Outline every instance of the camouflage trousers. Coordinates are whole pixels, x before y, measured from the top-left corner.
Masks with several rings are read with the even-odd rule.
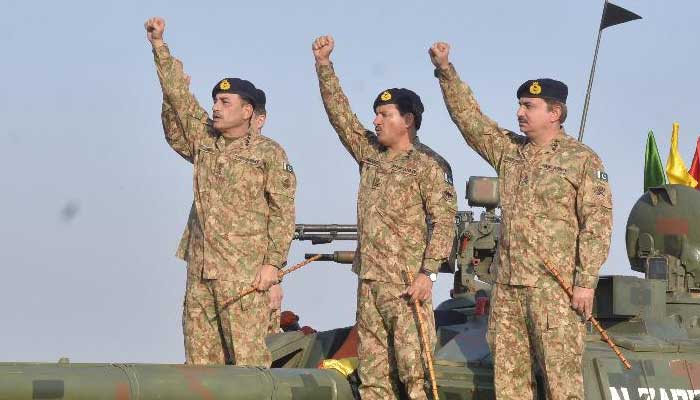
[[[280,325],[281,317],[281,310],[277,309],[278,310],[273,310],[269,312],[269,320],[268,325],[267,334],[270,335],[283,332]]]
[[[422,353],[422,348],[417,326],[417,319],[413,308],[401,294],[407,286],[367,280],[358,280],[357,327],[359,339],[358,353],[359,363],[358,372],[361,382],[359,389],[362,400],[389,399],[399,399],[402,382],[409,399],[428,399],[425,384],[427,369]],[[434,318],[431,302],[425,302],[420,308],[428,337],[427,341],[432,352],[436,341]]]
[[[545,388],[540,388],[550,400],[571,400],[584,398],[584,392],[582,370],[582,355],[584,347],[585,325],[570,305],[570,301],[565,292],[552,280],[548,280],[543,287],[532,287],[495,284],[491,296],[491,306],[487,336],[494,363],[494,382],[496,399],[534,399],[536,391],[535,368],[539,368]]]
[[[228,364],[267,367],[271,365],[271,355],[265,343],[265,339],[270,321],[270,316],[267,293],[255,292],[221,310],[221,303],[233,297],[248,286],[228,281],[188,278],[183,314],[183,323],[186,363],[199,365],[206,364]]]

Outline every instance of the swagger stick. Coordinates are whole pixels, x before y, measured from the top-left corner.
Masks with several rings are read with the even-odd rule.
[[[624,356],[607,333],[601,326],[597,320],[591,315],[588,319],[600,334],[602,338],[608,345],[627,369],[631,369],[632,367],[629,361]],[[563,279],[556,269],[550,265],[545,260],[544,265],[555,278],[560,286],[565,290],[570,299],[573,298],[573,292],[571,288],[567,286]]]
[[[301,268],[308,264],[321,258],[322,256],[321,254],[317,254],[285,270],[278,273],[278,278],[281,280],[283,276],[284,276]],[[231,304],[236,302],[248,295],[256,291],[256,288],[251,286],[249,289],[247,289],[235,297],[228,299],[221,304],[221,309],[225,308]]]
[[[425,326],[422,315],[420,312],[419,302],[413,303],[415,313],[416,313],[418,321],[418,325],[420,333],[420,338],[424,353],[426,357],[426,361],[428,368],[429,376],[431,383],[432,391],[434,400],[439,400],[438,391],[433,365],[432,352],[428,344],[425,330]],[[413,281],[413,273],[410,271],[406,271],[409,285],[411,285]]]

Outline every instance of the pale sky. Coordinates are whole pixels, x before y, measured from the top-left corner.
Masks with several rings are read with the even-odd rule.
[[[192,201],[192,167],[166,146],[160,122],[161,93],[142,23],[153,14],[167,18],[165,40],[192,77],[192,89],[205,108],[211,108],[210,89],[223,76],[238,76],[249,79],[267,92],[269,116],[264,133],[284,146],[299,179],[296,203],[299,223],[354,223],[358,170],[330,126],[320,101],[310,45],[316,35],[334,34],[337,46],[332,58],[354,110],[369,128],[373,117],[371,105],[377,93],[388,87],[408,87],[420,94],[426,109],[419,137],[452,163],[461,210],[466,209],[464,184],[470,175],[494,176],[494,171],[467,147],[447,113],[426,50],[436,39],[452,43],[451,59],[462,77],[472,86],[485,113],[506,127],[517,129],[515,89],[528,78],[553,77],[569,84],[569,134],[577,134],[603,1],[411,1],[197,2],[155,1],[56,2],[2,0],[0,18],[0,42],[2,79],[0,145],[3,150],[0,239],[5,253],[0,286],[0,361],[55,361],[64,355],[76,362],[130,362],[179,363],[184,360],[181,319],[186,264],[173,257]],[[648,129],[654,129],[664,163],[668,154],[672,122],[680,122],[680,152],[689,166],[700,126],[697,71],[700,59],[700,3],[689,1],[620,0],[616,3],[642,15],[645,19],[605,29],[584,142],[597,151],[606,165],[614,195],[614,230],[611,254],[601,273],[629,274],[623,236],[627,214],[642,192],[644,147]],[[286,278],[284,307],[302,316],[300,322],[322,330],[354,323],[356,278],[344,264],[314,263]],[[353,248],[353,242],[319,247],[293,242],[289,263],[298,263],[306,252]],[[434,289],[435,305],[447,298],[453,277],[442,274]]]

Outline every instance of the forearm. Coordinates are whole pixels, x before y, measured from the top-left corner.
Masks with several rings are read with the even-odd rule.
[[[430,173],[430,177],[422,186],[422,192],[426,194],[424,200],[429,218],[432,224],[432,231],[424,255],[423,266],[427,271],[436,272],[443,261],[449,258],[453,245],[456,233],[455,218],[457,212],[456,193],[447,172],[436,164]]]
[[[206,118],[207,112],[202,108],[189,90],[189,83],[183,71],[182,64],[179,60],[172,56],[167,45],[163,44],[153,48],[154,59],[156,70],[160,83],[164,97],[172,108],[179,119],[186,125],[187,118],[193,116]]]
[[[596,287],[599,270],[607,258],[609,251],[612,227],[612,197],[608,179],[601,161],[597,156],[593,156],[585,161],[582,176],[577,195],[577,213],[579,230],[578,241],[578,258],[576,266],[576,273],[574,279],[576,286],[590,288]]]
[[[448,68],[436,70],[444,100],[450,116],[468,145],[494,167],[498,161],[499,147],[504,145],[507,140],[504,132],[497,124],[482,113],[470,87],[461,80],[453,65],[451,63]]]
[[[338,78],[331,64],[316,64],[316,68],[321,96],[329,121],[338,135],[341,141],[346,148],[356,160],[360,161],[362,152],[364,147],[368,142],[366,129],[352,111],[348,99],[343,91]]]
[[[578,249],[579,261],[576,266],[576,270],[574,280],[576,286],[588,288],[595,288],[597,284],[600,269],[608,257],[610,245],[612,218],[612,212],[610,208],[600,207],[592,211],[579,233]]]
[[[267,171],[265,192],[269,210],[267,229],[268,244],[264,262],[282,268],[286,262],[290,245],[295,231],[295,205],[296,177],[283,149],[277,148],[270,159],[266,161],[266,171]]]
[[[186,137],[184,128],[183,128],[181,123],[172,107],[169,103],[165,97],[162,106],[161,119],[165,138],[170,147],[188,161],[193,163],[191,146]]]
[[[263,263],[273,265],[281,269],[286,265],[288,253],[295,229],[295,220],[294,199],[278,201],[278,205],[271,213],[268,222],[268,244]]]

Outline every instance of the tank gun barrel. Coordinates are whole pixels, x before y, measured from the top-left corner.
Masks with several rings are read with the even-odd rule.
[[[144,400],[164,398],[178,400],[227,398],[232,399],[264,398],[269,399],[288,399],[291,393],[296,398],[353,399],[352,391],[347,379],[336,371],[319,369],[294,370],[286,369],[263,369],[248,367],[139,364],[79,364],[61,363],[57,364],[27,363],[0,363],[0,398],[25,399],[139,399]]]

